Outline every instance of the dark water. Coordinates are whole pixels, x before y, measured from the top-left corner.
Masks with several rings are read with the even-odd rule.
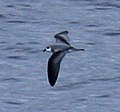
[[[10,1],[8,0],[1,0],[0,3],[0,112],[69,112],[120,112],[120,1],[118,0],[60,0],[52,1],[46,0],[42,1],[38,0],[14,0]],[[75,46],[86,49],[85,53],[81,52],[78,52],[67,55],[62,62],[61,67],[60,76],[55,87],[51,88],[47,80],[47,73],[46,71],[47,61],[50,54],[41,52],[41,51],[45,46],[54,42],[53,36],[57,33],[68,29],[71,42],[79,42],[74,44]]]

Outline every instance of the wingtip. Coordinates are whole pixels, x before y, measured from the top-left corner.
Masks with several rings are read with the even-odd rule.
[[[58,34],[66,34],[70,33],[66,30],[67,31],[63,31]]]
[[[51,87],[54,87],[56,82],[56,81],[57,80],[53,81],[49,79],[49,83]]]
[[[63,31],[63,33],[68,33],[66,34],[70,33],[66,30],[67,31]],[[62,33],[62,32],[61,31],[61,33]]]
[[[50,86],[53,87],[54,87],[55,83],[50,83]]]
[[[66,30],[67,31],[63,31],[58,33],[53,37],[57,38],[58,35],[62,34],[66,34],[70,33]]]

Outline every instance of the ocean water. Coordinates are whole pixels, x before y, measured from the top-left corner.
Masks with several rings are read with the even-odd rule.
[[[69,112],[120,112],[120,1],[118,0],[58,0],[54,1],[44,0],[11,0],[13,1],[5,0],[1,0],[0,3],[0,112]],[[45,48],[46,46],[55,42],[54,38],[53,38],[55,34],[64,30],[68,30],[70,39],[74,46],[81,48],[85,48],[85,52],[78,52],[67,54],[63,60],[61,64],[61,68],[57,82],[55,86],[51,87],[48,82],[47,75],[47,62],[51,54],[47,53],[43,53],[41,50]]]

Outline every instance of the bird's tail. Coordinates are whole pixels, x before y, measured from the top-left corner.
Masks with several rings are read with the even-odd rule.
[[[81,49],[77,48],[71,46],[70,50],[68,51],[69,53],[77,51],[85,51],[85,49]]]
[[[70,46],[72,47],[70,48],[74,51],[85,51],[85,49],[81,49]]]

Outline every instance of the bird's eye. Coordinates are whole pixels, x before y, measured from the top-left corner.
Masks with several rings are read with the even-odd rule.
[[[50,47],[47,47],[48,50]]]

